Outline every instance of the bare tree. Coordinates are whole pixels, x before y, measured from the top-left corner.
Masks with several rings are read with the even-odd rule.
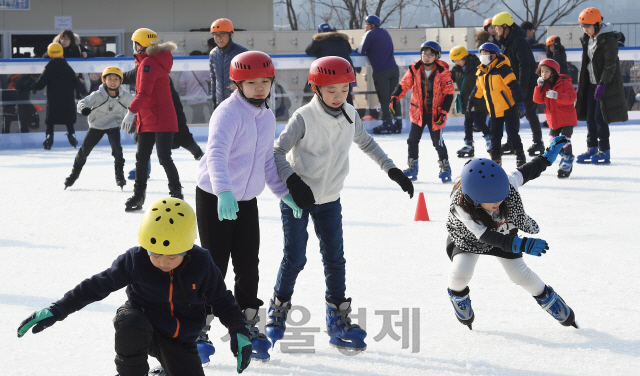
[[[446,28],[451,28],[455,27],[455,15],[458,11],[465,10],[470,11],[479,15],[483,16],[485,12],[480,11],[480,7],[485,7],[490,10],[496,2],[489,0],[430,0],[431,4],[439,9],[442,25]]]
[[[287,15],[287,20],[289,24],[291,30],[298,30],[298,16],[299,16],[294,9],[293,0],[280,0],[274,3],[277,5],[284,5],[286,9]]]
[[[342,28],[355,29],[359,29],[363,27],[364,21],[368,15],[372,14],[378,16],[383,24],[397,12],[401,13],[402,9],[407,6],[416,4],[420,0],[317,0],[317,3],[330,9],[335,17],[337,22]]]
[[[552,26],[558,22],[558,21],[572,12],[576,8],[588,0],[565,0],[561,1],[547,0],[521,0],[525,10],[526,17],[521,17],[518,13],[513,10],[505,0],[501,0],[504,5],[508,8],[512,16],[516,17],[523,21],[530,21],[534,26],[535,31],[540,25],[544,24],[548,26]],[[556,5],[555,7],[551,5]]]

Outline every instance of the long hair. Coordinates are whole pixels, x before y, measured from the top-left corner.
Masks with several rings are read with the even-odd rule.
[[[58,40],[61,38],[65,37],[70,40],[70,44],[68,48],[73,49],[77,47],[75,36],[72,30],[64,29],[58,36]]]
[[[498,223],[492,219],[491,215],[478,204],[474,203],[472,199],[466,194],[461,192],[460,198],[456,205],[460,206],[465,212],[469,214],[474,222],[481,224],[490,229],[495,229],[498,227]],[[508,207],[505,199],[499,206],[499,210],[502,217],[507,218],[508,216]],[[452,192],[452,194],[459,189],[461,190],[461,181],[459,178],[454,185]]]

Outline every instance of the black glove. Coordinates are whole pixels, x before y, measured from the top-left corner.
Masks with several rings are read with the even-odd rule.
[[[85,116],[87,116],[92,112],[91,108],[87,107],[83,107],[81,110],[81,114]]]
[[[408,192],[408,193],[412,199],[414,193],[414,189],[413,185],[411,181],[400,169],[396,168],[391,168],[388,173],[389,178],[397,183],[401,187],[404,192]]]
[[[249,327],[245,326],[238,330],[232,330],[229,332],[231,340],[230,343],[231,350],[233,354],[237,359],[237,373],[242,373],[248,366],[251,360],[251,356],[253,351],[252,345],[249,339],[250,337]]]
[[[315,204],[315,198],[312,191],[308,185],[295,173],[294,173],[287,179],[286,184],[293,199],[296,204],[302,209],[306,209],[310,207]]]
[[[18,337],[21,338],[32,326],[33,328],[32,333],[36,334],[56,323],[55,322],[63,320],[67,316],[66,311],[62,306],[53,303],[49,308],[38,310],[21,322],[17,332]]]

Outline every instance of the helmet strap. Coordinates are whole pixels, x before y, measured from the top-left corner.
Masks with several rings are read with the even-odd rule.
[[[261,107],[264,104],[267,109],[269,109],[268,102],[269,99],[271,95],[271,89],[270,91],[267,97],[263,99],[251,98],[247,98],[244,94],[242,90],[241,83],[243,81],[237,82],[234,81],[235,84],[242,97],[249,103],[257,107]],[[271,88],[273,87],[273,78],[271,81]]]
[[[107,92],[107,93],[111,92],[115,92],[116,96],[115,94],[116,97],[119,96],[119,91],[117,87],[114,91],[114,89],[110,89],[107,85],[106,83],[103,83],[104,88]]]
[[[322,94],[321,94],[318,86],[314,84],[311,84],[312,90],[317,94],[320,99],[320,103],[325,107],[331,110],[335,111],[340,110],[349,123],[349,124],[353,124],[353,123],[352,119],[348,116],[344,108],[344,103],[338,107],[333,107],[326,104],[323,99]]]

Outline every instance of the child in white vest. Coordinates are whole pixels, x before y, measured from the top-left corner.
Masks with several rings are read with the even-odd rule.
[[[325,271],[327,324],[331,345],[361,351],[366,349],[364,330],[351,322],[349,317],[351,298],[345,298],[345,261],[343,249],[342,224],[340,193],[349,170],[349,149],[354,142],[412,197],[414,190],[412,183],[393,162],[367,132],[354,107],[345,102],[349,91],[349,84],[355,80],[354,70],[347,60],[333,55],[316,60],[310,68],[309,83],[316,94],[310,102],[295,112],[274,146],[275,160],[279,175],[285,181],[294,201],[303,210],[295,211],[285,204],[280,203],[284,235],[284,254],[271,301],[265,333],[270,337],[273,343],[283,338],[287,314],[291,307],[291,299],[296,279],[306,262],[307,225],[311,215],[319,241]]]

